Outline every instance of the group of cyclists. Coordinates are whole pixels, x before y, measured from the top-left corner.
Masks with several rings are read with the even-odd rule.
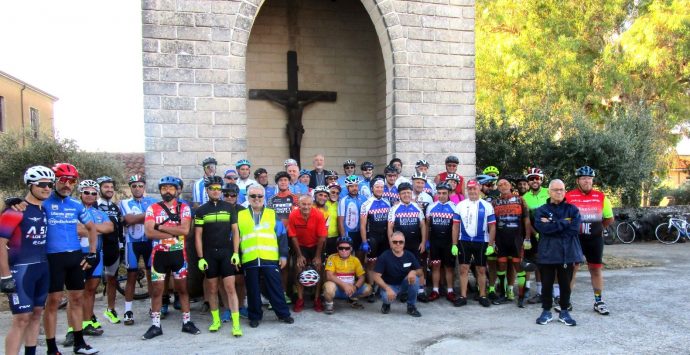
[[[324,168],[325,156],[316,154],[312,170],[301,169],[294,159],[285,160],[284,171],[275,172],[273,185],[269,184],[267,169],[259,168],[251,175],[251,163],[244,158],[222,174],[217,173],[218,162],[212,157],[202,160],[204,176],[192,185],[192,202],[180,198],[185,183],[179,177],[165,176],[156,181],[160,199],[145,195],[147,180],[139,174],[128,178],[130,197],[115,203],[116,181],[108,176],[82,180],[76,167],[67,163],[31,167],[23,174],[28,194],[22,199],[9,200],[0,218],[0,291],[7,294],[14,317],[5,342],[5,353],[18,354],[23,343],[26,355],[35,353],[42,316],[49,354],[60,354],[56,341],[57,309],[67,289],[68,332],[63,346],[72,346],[76,354],[93,354],[99,351],[86,344],[84,337],[104,334],[94,311],[94,296],[102,278],[107,283],[107,306],[102,315],[112,324],[134,325],[133,288],[141,265],[145,269],[150,298],[150,326],[141,339],[151,339],[163,334],[161,323],[171,304],[182,313],[182,332],[199,335],[200,331],[191,320],[187,279],[188,268],[198,268],[204,276],[202,311],[212,315],[209,332],[219,331],[225,322],[230,322],[232,336],[242,336],[240,317],[248,318],[251,328],[260,325],[261,303],[268,304],[283,323],[294,323],[287,305],[291,304],[293,313],[304,311],[306,294],[313,293],[313,310],[333,315],[335,299],[344,299],[351,308],[363,308],[362,302],[382,301],[381,313],[389,313],[392,299],[408,302],[407,314],[420,317],[415,302],[433,302],[443,297],[455,307],[467,305],[470,292],[482,307],[512,303],[523,309],[527,304],[541,303],[543,310],[536,323],[545,324],[552,320],[552,304],[565,325],[575,325],[570,299],[578,263],[587,262],[594,296],[593,310],[605,316],[610,313],[603,299],[603,230],[614,220],[609,199],[601,192],[593,189],[594,170],[586,165],[576,170],[575,188],[566,193],[563,181],[553,179],[546,188],[542,170],[532,166],[521,176],[503,177],[497,167],[489,166],[467,182],[458,174],[459,159],[452,155],[445,158],[445,170],[433,177],[429,175],[429,163],[422,159],[415,162],[415,173],[408,178],[401,175],[403,161],[395,157],[378,175],[372,162],[356,163],[353,159],[343,162],[343,175]],[[115,309],[115,278],[122,263],[128,274],[122,319]],[[199,260],[193,266],[184,242],[190,242]],[[278,273],[256,273],[265,265]]]

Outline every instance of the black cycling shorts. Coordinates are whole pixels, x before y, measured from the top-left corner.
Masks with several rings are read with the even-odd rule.
[[[458,257],[460,264],[469,264],[477,266],[483,267],[487,265],[487,258],[485,254],[488,244],[487,242],[478,242],[462,241],[462,239],[459,243],[459,255]]]
[[[353,248],[353,255],[355,251],[359,251],[362,241],[361,233],[359,232],[349,232],[348,235],[352,240],[353,244],[352,246]]]
[[[154,251],[151,256],[152,262],[151,273],[152,281],[165,281],[166,274],[170,272],[174,279],[185,279],[187,275],[187,264],[185,259],[184,250],[176,250],[174,251]]]
[[[454,267],[456,258],[451,252],[452,244],[452,240],[435,239],[430,240],[430,251],[429,249],[430,260],[432,263],[440,261],[442,266],[447,267]]]
[[[522,248],[523,237],[517,234],[513,236],[496,236],[496,253],[498,257],[509,257],[518,258],[522,256],[521,250]]]
[[[377,258],[385,251],[390,249],[390,244],[387,235],[383,234],[369,233],[367,239],[370,246],[370,251],[368,257],[373,258]]]
[[[68,290],[83,290],[85,283],[84,272],[80,264],[83,259],[83,255],[80,249],[75,251],[65,252],[47,254],[48,263],[50,272],[50,280],[49,293],[60,292],[65,288]]]
[[[208,268],[205,272],[205,276],[208,278],[214,278],[219,277],[224,278],[236,275],[238,272],[234,264],[231,263],[231,257],[233,253],[230,249],[214,249],[204,250],[204,257],[208,264]]]
[[[337,243],[338,237],[328,237],[326,240],[324,252],[326,256],[337,253]]]
[[[128,242],[126,245],[125,260],[125,264],[128,272],[134,272],[138,270],[139,259],[142,258],[144,262],[147,269],[151,267],[152,245],[150,241],[146,240],[141,242]]]
[[[582,249],[582,251],[588,264],[596,264],[600,265],[603,264],[603,257],[604,241],[602,236],[594,236],[590,235],[584,236],[580,235],[580,242]]]

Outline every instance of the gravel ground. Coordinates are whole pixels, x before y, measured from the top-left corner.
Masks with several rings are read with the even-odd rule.
[[[365,310],[354,310],[344,303],[336,303],[336,314],[330,315],[314,313],[309,302],[304,312],[293,314],[296,322],[292,325],[280,324],[272,312],[267,311],[259,328],[253,329],[243,320],[244,337],[233,338],[227,325],[214,335],[206,331],[211,316],[198,314],[199,303],[192,305],[192,318],[203,333],[196,336],[181,333],[180,314],[175,310],[162,322],[164,335],[149,341],[139,340],[150,324],[145,318],[149,301],[135,301],[136,324],[132,326],[104,324],[105,335],[86,339],[104,354],[182,354],[274,353],[278,354],[355,353],[437,353],[496,353],[507,354],[576,353],[580,354],[687,353],[690,342],[690,306],[685,302],[686,290],[690,289],[690,278],[674,270],[688,270],[690,243],[667,246],[656,243],[636,243],[632,245],[608,245],[605,252],[622,265],[652,264],[647,267],[630,267],[606,271],[606,289],[604,295],[612,314],[604,317],[593,312],[589,278],[587,271],[579,272],[573,302],[575,310],[571,313],[578,323],[577,327],[568,327],[556,321],[544,326],[536,325],[535,320],[541,310],[536,304],[520,309],[511,304],[484,308],[472,301],[466,307],[454,308],[445,300],[418,305],[423,318],[413,318],[406,315],[404,304],[395,303],[389,316],[380,314],[380,302],[365,305]],[[64,310],[59,312],[58,341],[62,341],[66,327]],[[11,321],[10,312],[0,312],[0,327],[6,330]],[[99,298],[96,303],[97,315],[104,310],[103,300]],[[46,351],[42,335],[38,352]],[[122,313],[123,300],[118,297],[118,311]]]

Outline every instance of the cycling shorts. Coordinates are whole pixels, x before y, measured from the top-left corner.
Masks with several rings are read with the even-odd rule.
[[[148,270],[151,266],[152,245],[150,241],[144,241],[140,242],[126,242],[125,259],[125,265],[128,272],[133,272],[138,270],[139,259],[143,258],[146,267]]]
[[[73,251],[47,254],[48,262],[50,273],[50,278],[49,293],[60,292],[65,288],[68,290],[84,290],[84,272],[81,265],[83,258],[83,254],[80,249]]]
[[[594,236],[589,235],[585,236],[580,236],[580,242],[582,249],[582,251],[588,264],[601,265],[603,264],[603,257],[604,241],[602,236]]]
[[[338,237],[328,237],[326,240],[325,246],[324,253],[326,257],[332,254],[338,253],[337,252],[337,243]]]
[[[19,314],[32,312],[35,307],[44,308],[49,289],[50,277],[48,262],[38,262],[40,263],[24,264],[11,266],[10,270],[16,284],[16,292],[12,294],[7,295],[12,314]]]
[[[442,266],[447,267],[454,267],[456,258],[451,252],[452,244],[452,240],[431,240],[430,244],[430,248],[429,252],[431,264],[435,264],[440,262]]]
[[[509,257],[518,258],[522,256],[522,249],[523,237],[517,234],[513,236],[496,236],[496,253],[498,257]]]
[[[86,270],[84,270],[84,277],[86,280],[94,278],[100,278],[102,277],[103,267],[103,260],[102,253],[96,253],[96,259],[97,257],[96,265]],[[88,254],[83,252],[82,257],[86,257]]]
[[[106,276],[116,276],[118,273],[118,271],[120,263],[120,258],[118,254],[118,258],[110,265],[105,265],[106,261],[105,256],[104,257],[103,264],[104,262],[103,270],[103,274]]]
[[[458,257],[460,264],[466,265],[471,264],[477,266],[483,267],[487,265],[487,258],[485,254],[488,244],[487,242],[477,242],[463,241],[461,240],[459,244],[459,255]]]
[[[234,264],[231,263],[231,257],[233,253],[230,249],[220,248],[222,249],[214,249],[204,250],[204,258],[208,264],[208,268],[205,272],[205,276],[208,278],[215,278],[219,277],[224,278],[236,275],[238,272]]]
[[[187,264],[185,259],[184,250],[167,251],[153,250],[151,257],[151,275],[152,281],[165,281],[165,277],[168,272],[170,272],[174,279],[185,279],[187,275]]]
[[[374,259],[378,258],[381,254],[390,248],[389,240],[386,234],[382,234],[370,233],[367,239],[370,246],[370,251],[368,255],[369,259]]]

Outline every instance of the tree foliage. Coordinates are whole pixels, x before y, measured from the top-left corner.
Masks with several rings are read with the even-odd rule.
[[[0,151],[3,156],[0,162],[0,190],[9,194],[23,194],[24,189],[23,180],[23,173],[29,166],[40,165],[50,167],[59,162],[68,162],[76,166],[79,171],[81,179],[93,179],[105,175],[111,176],[118,181],[124,181],[122,163],[116,160],[104,160],[102,155],[82,151],[78,146],[75,141],[66,139],[57,139],[47,136],[41,136],[35,138],[29,134],[24,136],[26,144],[22,146],[22,136],[17,134],[0,134]]]

